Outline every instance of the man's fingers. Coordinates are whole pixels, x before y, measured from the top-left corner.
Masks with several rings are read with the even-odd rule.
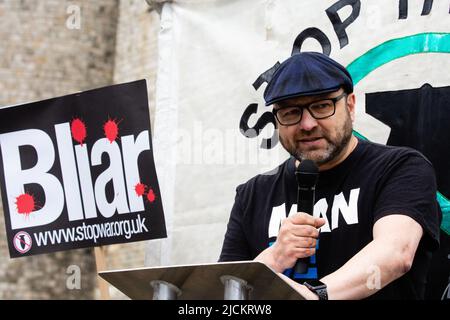
[[[319,232],[314,226],[306,225],[291,225],[290,228],[290,232],[294,235],[298,237],[305,237],[318,238],[319,236]]]
[[[324,218],[316,218],[315,222],[315,224],[316,222],[315,227],[318,228],[322,227],[325,223],[326,222]]]
[[[315,248],[295,248],[294,251],[295,256],[298,258],[302,258],[309,257],[315,254],[316,251]]]
[[[309,225],[314,226],[316,217],[315,219],[313,216],[303,212],[298,212],[289,217],[291,219],[292,223],[302,225]]]
[[[317,241],[315,238],[305,237],[301,237],[303,238],[299,238],[296,242],[296,248],[315,248],[316,246]]]
[[[317,218],[303,212],[299,212],[294,214],[290,217],[289,218],[293,224],[302,225],[308,225],[312,226],[316,228],[319,228],[325,224],[325,219],[323,218]]]

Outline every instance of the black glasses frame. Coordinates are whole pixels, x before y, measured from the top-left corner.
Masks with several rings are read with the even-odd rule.
[[[316,100],[312,102],[307,105],[288,106],[277,109],[273,109],[272,112],[280,124],[285,126],[289,126],[298,124],[302,120],[303,114],[304,109],[307,109],[310,114],[314,119],[319,120],[328,118],[334,115],[336,110],[336,102],[343,98],[343,97],[348,96],[347,95],[346,91],[340,95],[336,97],[330,98],[324,98]],[[313,112],[311,112],[310,107],[311,105],[320,101],[324,101],[325,100],[331,100],[333,103],[333,112],[329,115],[321,117],[317,117],[313,115]],[[301,109],[301,114],[299,120],[294,123],[285,124],[281,121],[280,120],[277,115],[278,111],[288,108],[293,108],[293,107]]]

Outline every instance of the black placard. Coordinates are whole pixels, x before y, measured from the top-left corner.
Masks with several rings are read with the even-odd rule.
[[[129,83],[116,85],[37,102],[0,109],[0,182],[8,243],[11,258],[87,247],[167,237],[160,192],[153,157],[146,82],[142,80]]]

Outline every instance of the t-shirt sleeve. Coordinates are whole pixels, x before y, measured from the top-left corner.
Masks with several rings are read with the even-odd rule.
[[[220,256],[219,260],[220,262],[229,261],[234,261],[251,260],[251,256],[247,240],[245,234],[244,230],[243,217],[244,212],[240,203],[240,199],[239,186],[236,191],[236,195],[234,204],[232,208]]]
[[[434,170],[431,164],[421,155],[413,153],[413,154],[406,155],[392,164],[384,175],[380,182],[380,189],[374,210],[374,222],[383,217],[392,214],[403,214],[410,217],[420,224],[423,229],[424,235],[424,243],[430,250],[434,250],[439,247],[439,238],[440,226],[442,215],[436,196],[437,187]]]

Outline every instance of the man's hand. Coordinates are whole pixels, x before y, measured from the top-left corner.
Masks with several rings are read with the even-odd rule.
[[[325,224],[324,218],[316,218],[306,213],[300,212],[293,215],[283,220],[275,243],[270,247],[262,252],[255,260],[260,261],[268,265],[278,272],[282,272],[286,269],[293,267],[298,259],[308,257],[314,255],[316,244],[319,234],[318,228]]]

